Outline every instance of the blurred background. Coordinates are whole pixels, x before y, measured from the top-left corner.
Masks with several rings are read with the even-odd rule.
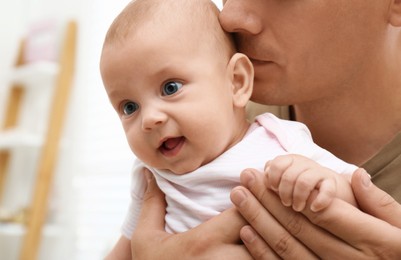
[[[129,202],[130,172],[134,158],[127,144],[118,118],[108,101],[99,75],[99,58],[103,40],[108,27],[114,18],[129,1],[122,0],[0,0],[0,193],[0,260],[27,259],[78,260],[102,259],[114,244],[120,235],[120,229]],[[66,42],[67,25],[71,21],[75,22],[76,28],[73,68],[68,75],[69,80],[61,77],[62,63],[60,55]],[[36,196],[42,200],[46,199],[45,210],[38,210],[44,214],[44,222],[39,231],[32,227],[34,233],[39,232],[40,236],[33,246],[26,246],[27,229],[33,210],[38,205],[32,200]],[[10,98],[15,82],[34,85],[24,92],[15,126],[7,126]],[[56,139],[56,150],[49,152],[51,160],[42,164],[43,145],[36,145],[36,141],[48,140],[49,120],[54,113],[53,126],[61,125],[61,137]],[[57,116],[60,102],[54,103],[55,87],[63,84],[63,80],[70,82],[70,94],[56,94],[62,99],[66,96],[65,117]],[[13,136],[10,130],[41,136],[37,139]],[[24,258],[23,247],[34,251],[35,244],[38,248],[36,256]],[[48,187],[49,191],[48,196],[42,195],[34,187]],[[50,80],[36,79],[44,71],[50,75]],[[23,66],[16,66],[23,46]],[[48,175],[42,175],[41,168],[50,169]],[[221,8],[220,0],[215,0],[216,4]],[[43,176],[50,176],[48,184]],[[20,44],[23,39],[27,40],[24,45]],[[11,112],[17,109],[11,106]],[[24,140],[30,145],[22,144]]]

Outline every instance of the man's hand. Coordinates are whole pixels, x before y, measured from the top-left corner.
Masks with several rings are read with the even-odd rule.
[[[132,255],[134,259],[231,259],[252,259],[244,245],[240,242],[239,231],[246,223],[239,213],[233,208],[228,210],[204,223],[186,232],[178,234],[170,234],[164,231],[165,223],[164,218],[166,205],[163,194],[158,187],[151,173],[147,172],[148,185],[144,196],[144,200],[141,215],[131,241]]]
[[[352,188],[355,196],[358,202],[359,208],[364,212],[389,223],[396,227],[401,228],[401,205],[396,201],[388,194],[374,185],[371,181],[369,176],[364,169],[357,169],[353,175],[352,180]]]
[[[314,257],[330,259],[366,259],[370,258],[391,259],[401,259],[401,230],[400,220],[401,206],[397,203],[390,201],[383,191],[371,184],[364,187],[362,183],[363,171],[359,169],[353,176],[352,183],[356,198],[362,209],[368,211],[370,215],[339,199],[334,199],[331,205],[320,212],[315,213],[307,209],[300,213],[295,212],[290,208],[283,206],[277,196],[267,188],[265,175],[255,170],[245,170],[241,176],[242,187],[235,188],[231,194],[232,200],[244,217],[251,224],[241,230],[241,238],[255,259],[267,259],[266,255],[274,253],[285,259],[289,258],[310,259]]]

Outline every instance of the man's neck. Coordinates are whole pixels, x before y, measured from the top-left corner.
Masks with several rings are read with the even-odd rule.
[[[330,100],[298,105],[294,106],[297,121],[305,123],[309,128],[312,134],[314,141],[320,146],[328,150],[340,158],[348,162],[360,165],[367,161],[378,152],[386,144],[392,140],[397,133],[401,131],[401,85],[398,87],[384,87],[373,86],[364,89],[375,90],[362,93],[351,93],[346,97],[340,98],[337,100]]]

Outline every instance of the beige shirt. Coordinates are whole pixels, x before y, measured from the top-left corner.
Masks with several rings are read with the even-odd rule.
[[[393,140],[381,149],[377,154],[364,164],[362,166],[372,177],[372,181],[379,187],[388,193],[401,204],[401,133],[400,131]],[[255,116],[264,112],[270,112],[283,119],[289,119],[289,110],[287,106],[269,106],[261,105],[250,102],[247,108],[248,118],[252,120]]]
[[[379,187],[391,195],[395,199],[401,204],[401,132],[399,132],[393,140],[382,148],[379,152],[362,166],[372,177],[372,181]]]

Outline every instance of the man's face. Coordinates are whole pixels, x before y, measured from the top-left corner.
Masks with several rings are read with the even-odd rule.
[[[236,43],[239,51],[249,56],[255,68],[255,84],[252,99],[260,103],[285,105],[292,104],[298,104],[341,95],[349,92],[349,86],[361,81],[380,55],[383,48],[383,34],[386,24],[385,19],[389,1],[364,0],[223,0],[224,6],[220,16],[220,21],[224,29],[235,34]]]

